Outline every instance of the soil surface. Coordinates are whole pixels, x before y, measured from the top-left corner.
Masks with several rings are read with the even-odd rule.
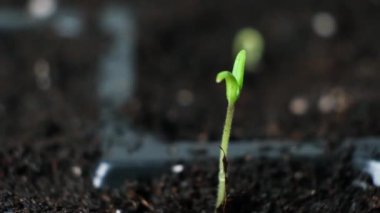
[[[137,128],[155,133],[166,140],[189,139],[201,141],[219,140],[225,112],[224,86],[215,84],[214,79],[217,72],[231,67],[233,58],[231,44],[234,34],[242,27],[255,27],[263,33],[266,43],[264,58],[255,73],[246,73],[244,89],[236,110],[232,139],[270,138],[304,139],[321,137],[339,143],[343,137],[380,135],[379,61],[379,4],[375,1],[294,1],[287,3],[280,1],[202,1],[187,0],[175,2],[166,0],[150,1],[143,0],[130,3],[135,7],[138,22],[137,67],[138,80],[135,96],[120,110]],[[149,181],[129,180],[121,188],[96,190],[92,186],[91,175],[96,163],[101,157],[98,133],[100,111],[96,93],[97,62],[111,40],[95,26],[94,13],[106,3],[102,1],[83,1],[80,6],[86,11],[86,30],[79,38],[62,38],[50,27],[14,32],[0,29],[0,211],[69,212],[114,212],[119,209],[125,212],[212,212],[216,187],[217,162],[196,162],[179,175],[164,174]],[[286,156],[280,161],[244,159],[230,161],[230,192],[226,212],[380,212],[380,193],[367,176],[357,172],[349,164],[351,156],[348,150],[345,155],[329,156],[318,164],[306,160],[300,161]],[[314,16],[320,12],[329,12],[335,19],[337,28],[333,36],[326,38],[316,35],[311,24]],[[23,2],[7,0],[1,6],[25,7]],[[46,79],[46,66],[49,71]]]
[[[95,160],[100,156],[95,144],[88,145],[81,142],[58,138],[34,143],[33,145],[11,145],[2,147],[0,154],[0,212],[19,211],[46,212],[114,212],[118,210],[125,212],[213,212],[214,196],[216,192],[217,161],[196,163],[192,165],[187,165],[185,171],[179,175],[165,174],[148,181],[129,180],[119,188],[107,190],[95,190],[92,185],[91,175]],[[347,150],[343,155],[327,156],[325,160],[314,161],[295,159],[286,156],[280,161],[244,159],[229,162],[229,196],[224,212],[348,212],[380,212],[380,190],[372,185],[370,178],[357,172],[349,164],[351,151]]]

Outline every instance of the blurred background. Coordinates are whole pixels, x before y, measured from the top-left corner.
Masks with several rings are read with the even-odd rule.
[[[215,84],[215,76],[218,71],[232,69],[234,55],[232,50],[234,37],[242,28],[253,27],[261,33],[265,41],[263,57],[256,69],[246,74],[244,88],[236,110],[232,136],[234,140],[258,138],[288,138],[298,140],[321,138],[338,142],[341,138],[380,135],[380,0],[300,1],[257,0],[253,1],[209,1],[193,0],[171,1],[166,0],[146,1],[76,1],[40,0],[18,1],[5,0],[0,2],[0,141],[32,141],[50,138],[68,138],[73,137],[90,138],[96,135],[104,110],[108,109],[122,117],[135,129],[153,133],[164,141],[188,140],[199,141],[218,140],[222,129],[226,104],[224,86]]]

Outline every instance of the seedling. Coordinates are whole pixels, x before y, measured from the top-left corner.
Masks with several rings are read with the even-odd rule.
[[[215,212],[216,211],[221,208],[224,203],[225,205],[226,196],[227,174],[227,160],[228,146],[235,105],[240,95],[241,90],[243,86],[244,72],[246,56],[246,50],[241,50],[236,57],[234,64],[232,73],[229,71],[222,71],[217,74],[216,78],[216,82],[219,83],[224,80],[226,84],[226,95],[228,104],[224,127],[223,131],[221,144],[220,149],[219,169],[218,180],[219,181],[218,188],[216,206]]]
[[[246,58],[246,69],[249,71],[253,71],[259,62],[262,56],[264,49],[264,40],[260,32],[252,28],[242,28],[236,35],[234,39],[233,47],[233,51],[235,55],[239,50],[246,50],[247,53]]]

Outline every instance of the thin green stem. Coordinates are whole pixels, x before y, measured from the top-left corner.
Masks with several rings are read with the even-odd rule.
[[[227,111],[225,121],[222,138],[221,145],[219,164],[219,169],[218,180],[219,180],[217,196],[216,206],[216,210],[222,205],[225,199],[226,195],[226,173],[225,169],[224,160],[223,162],[224,157],[227,157],[228,150],[228,146],[233,117],[234,111],[234,104],[229,103],[227,109]]]

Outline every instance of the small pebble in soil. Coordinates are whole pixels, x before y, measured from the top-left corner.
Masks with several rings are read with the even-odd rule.
[[[97,168],[94,176],[92,182],[93,180],[93,186],[96,188],[100,188],[102,186],[103,180],[110,168],[110,164],[107,162],[101,162]]]
[[[181,164],[177,164],[173,165],[171,169],[173,173],[180,173],[184,170],[184,166]]]
[[[314,32],[318,35],[322,37],[330,37],[334,35],[336,31],[336,23],[335,18],[330,14],[325,12],[322,12],[315,14],[312,19],[312,25]]]
[[[73,166],[71,169],[72,173],[76,176],[78,177],[82,175],[82,169],[78,166]]]
[[[182,89],[177,92],[177,102],[180,106],[184,106],[185,107],[191,105],[193,102],[193,94],[190,90],[184,89]]]
[[[145,199],[141,198],[141,204],[145,207],[151,211],[155,210],[154,209],[152,205]]]
[[[289,109],[293,114],[298,115],[304,115],[307,111],[309,107],[309,103],[305,98],[301,97],[296,97],[291,100],[289,105]]]

